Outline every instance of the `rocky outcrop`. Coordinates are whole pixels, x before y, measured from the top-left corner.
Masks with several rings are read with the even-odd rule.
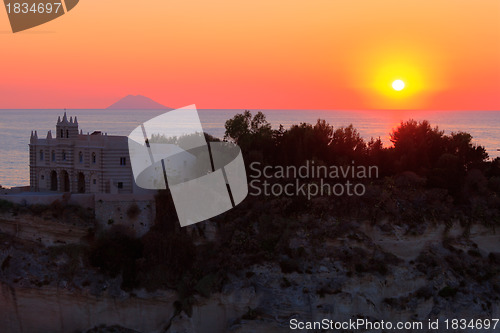
[[[460,318],[472,319],[500,317],[500,276],[500,235],[495,234],[492,228],[476,225],[466,229],[457,224],[445,227],[428,223],[420,234],[408,233],[403,225],[386,221],[377,225],[353,221],[340,224],[333,219],[318,224],[322,229],[296,230],[288,239],[288,250],[282,253],[279,258],[247,266],[229,273],[221,289],[206,296],[194,295],[189,301],[189,311],[176,305],[180,297],[173,289],[147,293],[143,289],[126,292],[121,289],[121,277],[109,278],[97,269],[83,265],[81,253],[86,248],[77,244],[54,247],[47,247],[40,243],[15,240],[5,234],[0,241],[0,274],[2,285],[0,296],[0,327],[6,332],[175,332],[179,333],[242,332],[290,332],[290,320],[319,321],[326,318],[337,321],[362,318],[372,321],[409,322],[413,321],[426,323],[430,320]],[[217,240],[217,225],[209,221],[198,232],[197,244]],[[38,229],[39,234],[56,234],[48,225],[46,229]],[[304,223],[312,226],[312,217],[304,217]],[[33,217],[33,223],[44,223]]]
[[[14,215],[10,213],[4,213],[0,215],[0,232],[10,235],[16,238],[36,242],[48,246],[62,244],[79,243],[83,237],[87,235],[90,229],[94,227],[93,223],[84,223],[75,219],[74,222],[66,223],[62,223],[60,219],[55,219],[46,215],[42,215],[24,214]]]
[[[4,284],[1,289],[0,300],[0,324],[2,331],[15,333],[20,332],[67,332],[84,331],[103,324],[110,325],[117,325],[143,332],[161,332],[173,314],[173,304],[176,296],[172,293],[166,293],[149,298],[133,297],[117,298],[106,296],[98,297],[80,292],[70,292],[66,290],[48,287],[38,288],[12,288]]]
[[[119,326],[125,329],[141,332],[224,332],[232,322],[246,313],[248,309],[257,306],[257,298],[253,288],[234,289],[230,288],[227,292],[213,295],[210,299],[198,297],[195,301],[191,318],[183,314],[175,316],[174,302],[177,298],[176,293],[165,291],[152,294],[142,293],[120,297],[113,297],[109,295],[93,296],[87,293],[79,291],[70,291],[51,287],[35,288],[13,288],[3,283],[0,293],[0,326],[4,332],[20,333],[35,332],[83,332],[102,325],[109,326]]]

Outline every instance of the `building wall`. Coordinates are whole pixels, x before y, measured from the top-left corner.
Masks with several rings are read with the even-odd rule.
[[[115,149],[102,152],[102,167],[104,178],[108,180],[110,189],[108,193],[133,193],[133,183],[134,181],[129,158],[128,145],[124,147],[116,148]],[[121,158],[125,158],[125,165],[120,165]]]
[[[113,195],[106,194],[102,195],[96,195],[95,200],[95,214],[96,220],[101,228],[106,230],[114,226],[124,226],[130,233],[136,237],[140,237],[147,233],[154,223],[156,211],[154,196],[148,195],[142,196]]]
[[[80,193],[84,188],[84,193],[134,193],[134,179],[129,159],[127,137],[100,135],[80,135],[75,138],[55,138],[40,139],[32,136],[30,143],[30,178],[31,190],[35,192],[43,192],[50,191]],[[125,160],[125,165],[120,164]]]
[[[103,230],[109,229],[113,226],[121,226],[127,229],[130,233],[136,237],[140,237],[147,233],[155,221],[156,211],[154,191],[150,191],[150,193],[141,195],[131,194],[66,194],[62,193],[46,194],[29,193],[24,195],[22,193],[14,194],[0,195],[0,200],[5,200],[16,204],[25,206],[38,205],[50,205],[57,201],[61,202],[65,204],[75,205],[93,210],[95,219],[99,228]],[[20,222],[12,225],[31,230],[37,226],[33,223],[34,219],[42,220],[35,216],[24,223]],[[10,224],[2,226],[0,222],[0,231],[12,231]],[[58,221],[48,221],[47,225],[54,224],[58,224]],[[128,212],[133,206],[137,207],[134,211]],[[60,235],[66,235],[62,231]],[[65,226],[61,226],[61,231]],[[33,231],[31,234],[36,235]]]
[[[55,136],[49,131],[45,139],[39,138],[36,131],[32,133],[29,146],[30,176],[30,192],[54,192],[52,193],[32,193],[17,196],[5,195],[5,199],[22,205],[41,204],[49,204],[57,200],[77,204],[94,210],[96,220],[101,228],[105,229],[115,225],[121,225],[129,229],[137,236],[141,236],[146,233],[154,222],[155,214],[155,203],[154,196],[157,192],[138,188],[134,180],[128,150],[128,138],[124,136],[113,136],[103,135],[100,131],[89,134],[78,133],[78,124],[76,118],[68,121],[66,113],[62,120],[58,119]],[[128,211],[134,206],[134,214]]]
[[[95,196],[91,194],[73,194],[69,196],[67,194],[59,193],[50,194],[18,193],[12,194],[0,194],[0,200],[8,201],[16,204],[24,206],[37,205],[48,205],[52,204],[56,201],[64,202],[71,205],[77,205],[86,208],[95,209],[95,205],[94,200]]]

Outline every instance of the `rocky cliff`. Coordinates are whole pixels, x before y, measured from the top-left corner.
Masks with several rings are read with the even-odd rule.
[[[368,223],[350,223],[348,232],[340,237],[324,239],[316,248],[322,254],[317,262],[302,260],[257,264],[229,275],[221,290],[206,297],[197,294],[191,301],[192,306],[190,315],[176,309],[175,301],[179,299],[174,290],[147,292],[143,290],[125,292],[119,288],[120,278],[108,279],[99,272],[86,269],[72,262],[67,253],[28,242],[9,240],[8,236],[3,237],[0,259],[3,263],[1,274],[2,280],[0,325],[6,332],[54,332],[85,331],[101,325],[116,326],[140,332],[288,332],[291,319],[311,321],[324,319],[342,320],[365,318],[375,321],[425,321],[436,318],[500,318],[500,281],[498,274],[500,237],[485,227],[474,227],[467,238],[463,238],[463,230],[457,226],[451,233],[442,227],[429,227],[422,235],[410,236],[392,226],[374,226]],[[301,248],[306,235],[299,233],[290,239],[291,247]],[[75,276],[63,278],[72,268]]]

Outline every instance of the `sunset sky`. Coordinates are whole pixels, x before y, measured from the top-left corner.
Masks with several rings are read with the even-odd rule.
[[[421,109],[500,110],[500,0],[494,0],[376,0],[285,0],[222,1],[164,0],[134,1],[84,0],[69,13],[51,22],[27,31],[12,34],[4,7],[0,9],[0,108],[104,108],[128,94],[142,94],[168,106],[175,107],[196,104],[198,108],[303,109]],[[390,85],[398,78],[406,83],[405,89],[397,93]]]

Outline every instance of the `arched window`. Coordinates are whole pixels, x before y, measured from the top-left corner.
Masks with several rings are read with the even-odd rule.
[[[56,160],[56,154],[54,150],[52,150],[51,155],[51,159],[54,163]]]
[[[62,152],[62,160],[65,161],[66,161],[66,153],[64,149]]]
[[[94,151],[92,154],[92,163],[95,164],[96,162],[96,154]]]
[[[43,150],[40,150],[40,161],[43,161],[44,159],[44,154]]]
[[[66,138],[69,138],[69,130],[66,130]]]
[[[60,131],[60,137],[63,138],[64,138],[64,132],[62,128]]]
[[[79,163],[83,163],[83,153],[81,152],[79,152]]]

